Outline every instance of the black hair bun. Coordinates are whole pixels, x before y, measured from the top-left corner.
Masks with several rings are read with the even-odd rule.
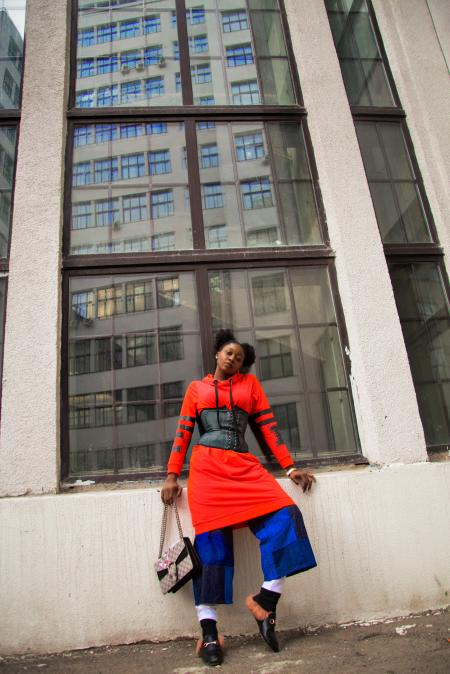
[[[215,353],[221,350],[225,344],[233,342],[234,343],[239,343],[230,329],[221,329],[216,333],[214,345]]]
[[[240,371],[244,373],[248,372],[251,367],[254,363],[256,358],[255,351],[254,347],[250,344],[246,343],[241,343],[241,347],[243,348],[244,354],[244,360],[242,365]]]

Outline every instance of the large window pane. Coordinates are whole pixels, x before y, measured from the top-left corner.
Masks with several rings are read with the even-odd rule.
[[[384,66],[381,53],[365,0],[352,3],[346,0],[345,2],[326,2],[330,24],[336,49],[340,62],[342,74],[350,105],[361,106],[386,107],[395,106],[395,102]]]
[[[255,344],[257,357],[255,372],[263,382],[284,436],[296,458],[351,453],[357,451],[357,440],[350,396],[327,269],[318,266],[301,268],[236,270],[217,270],[209,272],[209,280],[213,319],[213,328],[232,327],[238,339]]]
[[[392,264],[391,269],[391,279],[411,368],[427,445],[447,445],[450,441],[450,409],[449,405],[450,367],[450,316],[448,303],[440,269],[437,264],[431,263]]]
[[[26,0],[3,0],[0,7],[0,108],[7,109],[18,109],[20,105],[20,100],[23,65],[25,16]]]
[[[214,147],[214,162],[201,161],[200,170],[204,224],[207,232],[206,247],[257,247],[318,244],[322,242],[315,193],[302,126],[297,123],[218,123],[207,129],[198,124],[198,137],[201,147]],[[220,246],[213,235],[219,226],[221,235]]]
[[[8,254],[8,247],[11,215],[12,192],[16,152],[16,127],[10,126],[2,126],[0,129],[0,258],[6,258]],[[0,20],[1,22],[3,13],[0,8]]]
[[[431,235],[409,152],[400,123],[382,122],[356,122],[355,125],[376,214],[381,236],[384,243],[414,243],[431,241]]]
[[[94,124],[75,127],[73,141],[72,211],[71,216],[71,254],[107,254],[192,248],[189,203],[186,197],[188,186],[187,169],[179,153],[179,147],[186,144],[184,127],[177,124],[149,124],[138,122],[131,124]]]
[[[84,473],[130,472],[136,470],[155,472],[164,470],[176,428],[178,410],[187,385],[191,380],[201,378],[201,357],[196,294],[193,273],[75,278],[70,283],[71,309],[69,319],[69,410],[70,473],[74,475]]]
[[[148,3],[143,0],[134,2],[128,8],[117,6],[106,7],[98,4],[96,9],[92,3],[80,3],[78,15],[76,107],[113,107],[181,105],[181,92],[176,91],[175,74],[179,67],[171,49],[172,41],[178,34],[172,20],[175,2],[171,0],[166,2]]]

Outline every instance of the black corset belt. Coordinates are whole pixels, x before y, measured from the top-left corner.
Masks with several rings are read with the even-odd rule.
[[[247,425],[248,414],[240,409],[235,407],[233,413],[225,407],[224,408],[206,409],[202,410],[198,421],[199,429],[201,434],[198,443],[205,446],[218,448],[226,450],[231,450],[242,453],[248,453],[248,446],[245,440],[245,432]]]

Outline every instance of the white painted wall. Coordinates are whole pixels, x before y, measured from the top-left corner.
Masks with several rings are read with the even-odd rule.
[[[4,499],[0,501],[0,527],[3,533],[0,555],[1,586],[0,602],[2,618],[0,645],[1,653],[48,652],[94,645],[126,643],[146,639],[169,639],[198,633],[190,585],[171,597],[161,595],[152,565],[157,556],[162,506],[156,489],[124,491]],[[320,474],[314,492],[304,497],[288,479],[282,483],[301,506],[318,561],[318,568],[287,580],[286,591],[279,608],[279,629],[405,614],[448,604],[450,585],[450,540],[448,536],[450,471],[449,463],[411,465]],[[225,634],[255,633],[256,625],[242,604],[247,593],[258,590],[260,577],[257,544],[247,529],[235,532],[236,552],[235,606],[220,609],[221,627]],[[187,532],[189,519],[184,494],[182,517]]]

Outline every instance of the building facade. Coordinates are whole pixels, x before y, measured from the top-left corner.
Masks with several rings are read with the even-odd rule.
[[[6,1],[0,11],[1,29],[0,217],[2,243],[1,284],[4,333],[0,451],[2,609],[7,617],[0,642],[5,653],[38,652],[194,634],[196,629],[189,587],[170,600],[161,596],[151,568],[158,549],[161,512],[159,491],[186,384],[211,370],[213,331],[226,326],[257,348],[255,372],[263,383],[283,437],[298,464],[317,471],[315,493],[303,497],[249,437],[255,452],[301,505],[317,555],[319,567],[293,583],[280,614],[281,628],[399,615],[447,605],[449,545],[443,534],[447,525],[450,439],[449,194],[450,153],[448,71],[450,10],[444,0],[284,0],[59,0],[26,0],[26,52],[17,19]],[[244,596],[258,572],[250,533],[237,531],[237,601]],[[252,631],[243,606],[236,606],[232,619],[224,612],[224,631]],[[181,513],[187,531],[191,524],[184,494]]]

